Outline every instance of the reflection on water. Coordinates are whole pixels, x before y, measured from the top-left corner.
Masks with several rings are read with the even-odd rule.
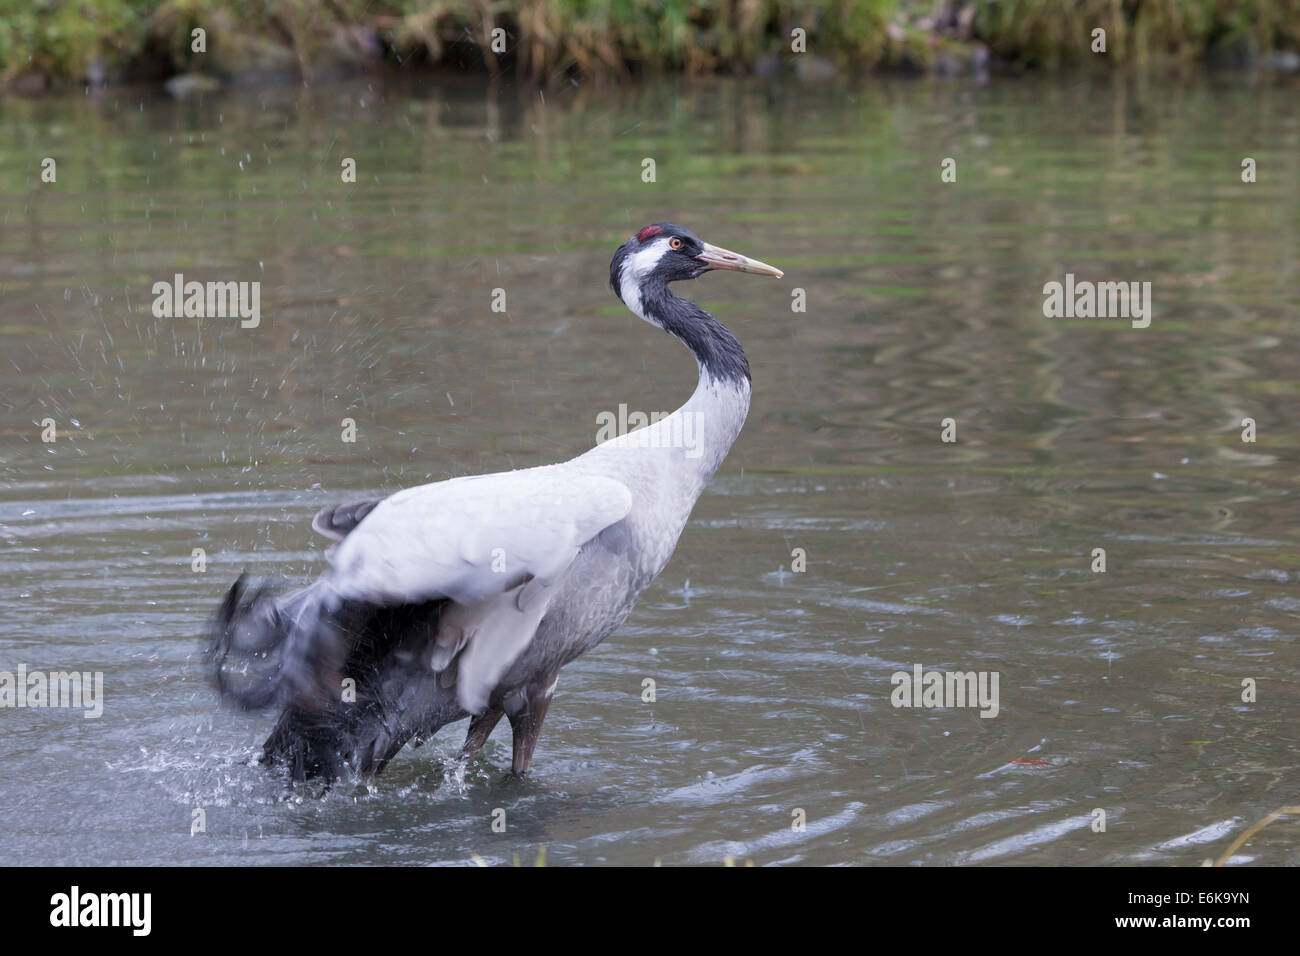
[[[588,90],[272,89],[175,104],[138,94],[0,103],[0,667],[105,672],[104,718],[57,710],[1,711],[0,847],[32,862],[461,862],[527,860],[545,843],[550,863],[715,863],[730,855],[763,863],[1198,863],[1267,812],[1296,799],[1300,619],[1296,401],[1300,137],[1293,89],[1202,83],[1181,88],[1015,81],[974,88],[934,81],[828,91],[723,83]],[[786,269],[779,284],[711,274],[689,290],[742,337],[756,375],[751,419],[662,578],[616,637],[564,671],[529,783],[507,783],[508,729],[468,769],[451,766],[460,727],[403,756],[372,786],[281,800],[283,784],[245,765],[271,720],[220,712],[203,675],[197,641],[220,594],[239,570],[302,581],[322,566],[309,520],[316,506],[364,491],[558,460],[590,446],[604,410],[675,408],[693,388],[695,368],[678,345],[633,319],[607,291],[608,256],[634,228],[664,218]],[[153,318],[151,286],[180,272],[188,279],[261,281],[262,322]],[[1044,319],[1042,286],[1069,274],[1095,281],[1151,281],[1154,322]],[[891,707],[891,674],[914,667],[999,673],[1000,713]],[[1237,860],[1297,862],[1300,831],[1280,822],[1256,837]],[[1240,182],[1242,157],[1257,160],[1258,183]],[[39,181],[44,156],[57,159],[57,184]],[[190,838],[194,808],[206,810],[207,834]],[[355,445],[339,440],[344,417],[359,423]],[[490,830],[493,808],[507,808],[507,833]],[[956,159],[957,182],[939,181],[945,157]],[[1257,422],[1258,442],[1241,442],[1243,418]],[[357,183],[341,182],[343,159],[356,159]],[[641,702],[643,678],[657,681],[656,703]],[[641,181],[643,158],[656,159],[657,182]],[[1106,549],[1106,573],[1091,572],[1093,549]],[[791,311],[792,289],[805,289],[807,312]],[[954,419],[957,442],[940,441],[942,419]]]

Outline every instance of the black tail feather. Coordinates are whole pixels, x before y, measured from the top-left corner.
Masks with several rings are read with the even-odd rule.
[[[436,731],[437,678],[428,665],[445,601],[384,608],[362,602],[341,602],[329,607],[315,585],[276,599],[266,585],[250,588],[244,574],[230,588],[217,613],[209,653],[215,682],[223,700],[247,710],[280,704],[283,713],[263,749],[264,760],[287,767],[294,779],[336,780],[347,772],[378,773],[412,736]]]
[[[217,688],[223,700],[246,710],[260,709],[270,705],[280,693],[273,655],[285,641],[286,635],[267,586],[261,585],[250,593],[246,585],[247,575],[242,573],[228,591],[219,608],[214,623],[213,636],[207,651]],[[226,668],[227,659],[232,656],[243,665],[241,673]]]

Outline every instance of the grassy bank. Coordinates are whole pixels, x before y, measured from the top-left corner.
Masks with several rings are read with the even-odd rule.
[[[654,71],[797,73],[816,76],[871,69],[965,71],[994,66],[1049,69],[1120,63],[1144,68],[1208,61],[1241,68],[1264,64],[1300,69],[1300,0],[809,0],[318,0],[0,0],[0,76],[10,88],[33,91],[63,84],[162,79],[182,72],[255,80],[275,73],[310,77],[389,66],[511,72],[538,80],[570,75],[598,80]],[[1105,58],[1091,50],[1095,28],[1106,30]],[[791,51],[794,30],[804,30],[806,53]],[[205,30],[205,51],[192,50],[194,29]]]

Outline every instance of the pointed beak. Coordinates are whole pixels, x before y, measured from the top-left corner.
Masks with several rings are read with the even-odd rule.
[[[781,270],[762,262],[704,242],[704,251],[695,257],[711,270],[727,270],[766,276],[780,277],[784,275]]]

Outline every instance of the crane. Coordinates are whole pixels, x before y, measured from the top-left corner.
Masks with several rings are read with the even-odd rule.
[[[610,265],[611,289],[633,314],[682,341],[699,363],[698,386],[683,406],[655,423],[602,443],[567,462],[493,474],[455,478],[322,509],[312,527],[331,540],[328,569],[307,586],[281,596],[241,575],[226,594],[215,617],[208,652],[220,697],[244,709],[280,708],[279,719],[262,749],[261,760],[287,767],[292,778],[335,780],[347,773],[378,774],[408,741],[422,741],[449,723],[470,718],[462,758],[476,754],[504,715],[513,729],[512,774],[526,776],[561,668],[603,641],[626,619],[640,596],[666,566],[697,499],[718,469],[744,424],[752,392],[749,365],[738,340],[712,314],[669,290],[669,284],[719,269],[779,278],[781,270],[703,241],[683,226],[663,221],[646,226],[617,248]]]

